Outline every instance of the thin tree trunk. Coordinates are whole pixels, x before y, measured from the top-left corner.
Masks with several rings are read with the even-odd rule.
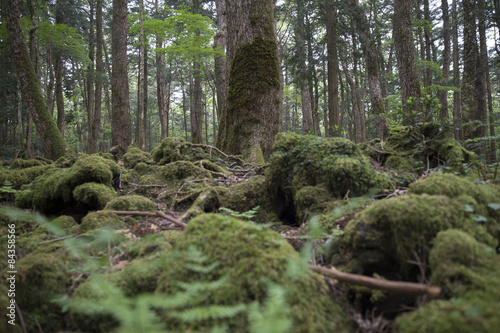
[[[139,81],[138,108],[138,122],[137,126],[138,130],[138,137],[136,138],[137,144],[142,150],[146,150],[146,121],[145,94],[145,76],[146,78],[145,69],[145,49],[144,30],[143,17],[144,9],[143,0],[139,0],[140,22],[140,33],[139,68]]]
[[[112,46],[112,57],[113,65],[111,82],[112,86],[112,145],[119,145],[123,151],[126,151],[131,142],[131,130],[129,108],[129,95],[127,61],[127,0],[113,0],[113,23]]]
[[[352,112],[353,116],[355,133],[354,136],[354,142],[359,143],[364,141],[363,128],[362,120],[363,121],[361,105],[357,92],[358,87],[352,77],[351,77],[345,64],[342,64],[343,68],[346,79],[351,88],[352,102]]]
[[[471,139],[477,137],[479,133],[476,129],[476,124],[472,123],[476,118],[476,104],[475,95],[476,75],[478,55],[476,33],[476,17],[475,13],[476,9],[474,0],[463,0],[464,23],[463,32],[464,39],[463,70],[463,76],[461,89],[462,115],[462,120],[466,124],[464,128],[464,139]]]
[[[105,73],[103,59],[103,41],[102,12],[103,0],[97,0],[96,7],[96,67],[95,90],[95,101],[94,112],[90,126],[92,126],[92,130],[88,133],[93,135],[89,140],[89,146],[88,148],[90,153],[96,153],[98,150],[98,142],[100,130],[102,105],[102,84]]]
[[[156,70],[157,92],[157,98],[158,110],[160,121],[160,125],[161,131],[160,140],[162,140],[168,136],[169,128],[168,126],[169,122],[169,116],[168,111],[166,107],[166,95],[165,72],[166,64],[165,57],[165,53],[156,50]],[[160,35],[156,35],[156,48],[158,49],[163,47],[163,39]],[[159,12],[159,4],[158,0],[155,0],[155,6],[157,19],[160,19]]]
[[[444,45],[443,54],[443,67],[442,71],[443,77],[441,83],[442,86],[448,86],[449,73],[450,59],[450,47],[451,43],[450,38],[450,25],[448,4],[448,0],[442,0],[441,5],[442,12],[443,30],[443,41]],[[448,90],[442,89],[438,92],[439,102],[441,106],[440,111],[440,118],[443,120],[449,118],[448,113]]]
[[[453,86],[456,88],[460,88],[461,85],[460,80],[460,73],[459,52],[458,29],[457,1],[458,0],[453,0],[452,7],[453,35],[452,33],[453,41]],[[461,95],[458,89],[455,89],[453,93],[453,121],[455,132],[454,130],[456,140],[462,140],[462,133],[461,128],[462,124],[461,117]]]
[[[395,0],[394,5],[393,34],[400,81],[403,109],[403,125],[410,125],[422,122],[422,114],[420,84],[416,64],[414,44],[412,36],[412,26],[411,22],[412,14],[412,1],[408,0]],[[409,101],[413,98],[413,102]]]
[[[95,51],[95,39],[94,20],[95,4],[94,0],[89,0],[90,11],[89,18],[90,22],[89,45],[89,56],[90,62],[87,69],[87,105],[88,127],[87,148],[88,152],[94,152],[93,149],[97,147],[97,140],[93,143],[93,139],[97,137],[97,133],[94,133],[94,110],[95,106],[94,99],[94,84],[95,80],[94,79],[95,75],[94,71]]]
[[[478,8],[478,19],[479,41],[479,53],[476,80],[476,114],[475,119],[481,123],[477,129],[477,137],[481,138],[486,137],[487,133],[488,112],[487,107],[487,74],[489,70],[486,37],[486,25],[485,0],[477,0]],[[481,149],[482,156],[486,158],[486,141],[481,141]]]
[[[340,135],[339,104],[338,80],[339,72],[338,59],[337,42],[337,13],[334,0],[327,0],[327,10],[325,11],[328,62],[328,111],[329,115],[328,136],[332,137]]]

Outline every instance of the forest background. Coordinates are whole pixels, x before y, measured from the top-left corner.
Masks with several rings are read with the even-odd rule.
[[[357,143],[386,135],[388,128],[424,121],[438,121],[453,129],[454,135],[467,149],[477,152],[488,162],[497,161],[500,111],[500,0],[384,1],[287,0],[276,2],[274,11],[278,45],[281,82],[281,130],[325,136],[343,136]],[[150,150],[168,136],[180,136],[194,143],[217,145],[219,119],[226,100],[229,63],[225,64],[226,22],[224,1],[201,1],[156,0],[149,1],[63,0],[46,1],[26,0],[20,6],[22,27],[45,102],[65,141],[80,152],[108,151],[112,146],[112,129],[123,132],[142,149]],[[46,154],[24,99],[8,41],[3,10],[0,17],[0,158],[30,157]],[[113,123],[111,73],[116,62],[113,42],[126,47],[126,75],[129,84],[124,88],[129,103],[127,124]],[[114,6],[125,6],[128,33],[121,38],[112,39]],[[398,34],[406,28],[411,28],[410,39]],[[406,66],[404,52],[415,58]]]

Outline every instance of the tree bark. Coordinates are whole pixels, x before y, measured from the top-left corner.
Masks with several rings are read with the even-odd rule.
[[[451,44],[450,35],[450,25],[448,4],[448,0],[442,0],[441,4],[443,27],[443,42],[444,46],[443,53],[443,67],[442,71],[443,77],[441,81],[441,85],[445,87],[448,86],[449,71],[450,61],[450,48]],[[447,97],[448,93],[448,89],[441,89],[438,94],[439,102],[441,106],[440,111],[440,119],[444,120],[449,118],[448,113],[448,99]]]
[[[66,146],[64,139],[55,122],[51,116],[42,94],[29,51],[24,38],[19,15],[20,11],[18,0],[9,1],[3,0],[2,15],[6,21],[6,25],[13,58],[16,65],[17,72],[23,94],[24,99],[28,105],[29,112],[32,116],[43,145],[48,157],[55,160],[64,154]]]
[[[127,62],[127,0],[113,0],[113,10],[112,59],[113,63],[111,83],[112,85],[112,145],[119,145],[123,151],[126,151],[131,142],[131,130],[129,108],[129,92]]]
[[[96,153],[98,150],[98,142],[100,130],[102,103],[102,88],[103,78],[105,74],[103,58],[103,41],[102,12],[103,0],[97,0],[96,7],[96,53],[95,57],[96,65],[95,90],[94,101],[95,99],[95,105],[93,111],[92,121],[89,125],[93,128],[89,133],[89,146],[88,148],[90,153]]]
[[[455,88],[460,88],[460,73],[459,52],[458,29],[457,0],[453,0],[452,5],[452,15],[453,35],[452,33],[453,41],[453,85]],[[455,89],[453,93],[453,119],[455,138],[457,140],[462,140],[462,134],[461,127],[462,123],[461,118],[461,95],[458,89]]]
[[[328,112],[329,116],[328,133],[329,137],[340,136],[339,104],[339,85],[338,78],[339,74],[338,55],[337,45],[338,41],[337,30],[337,11],[335,7],[335,0],[327,0],[325,13],[327,45],[328,65]]]
[[[416,65],[414,44],[412,36],[412,26],[411,22],[412,14],[412,0],[394,0],[393,34],[400,82],[403,107],[403,125],[410,125],[422,122],[422,108],[420,98],[421,96],[419,78]],[[414,102],[409,102],[411,98]]]
[[[225,124],[223,131],[219,130],[219,137],[217,142],[223,150],[231,154],[242,154],[251,162],[262,163],[264,158],[270,154],[272,145],[280,125],[280,100],[279,96],[280,84],[276,36],[273,11],[274,7],[274,0],[243,0],[226,2],[228,23],[227,46],[227,60],[230,64],[227,111],[220,116],[226,120],[220,122]]]
[[[489,69],[487,49],[486,32],[486,25],[485,0],[477,0],[478,14],[479,48],[479,56],[477,62],[476,87],[475,86],[476,106],[475,119],[481,123],[477,128],[476,133],[477,137],[484,138],[487,134],[487,124],[488,120],[487,101],[487,74]],[[480,141],[480,150],[483,156],[486,157],[486,141]]]
[[[168,123],[169,125],[169,115],[167,106],[166,95],[166,91],[167,89],[165,81],[165,67],[166,69],[165,53],[157,51],[155,56],[156,60],[156,70],[157,92],[157,100],[161,131],[160,140],[162,140],[168,136],[169,132]],[[156,37],[156,48],[158,49],[163,47],[163,40],[162,36],[158,35]],[[160,20],[159,9],[160,11],[158,0],[155,0],[156,18]]]
[[[217,114],[219,118],[223,109],[225,109],[227,101],[227,72],[228,72],[226,59],[224,55],[215,56],[214,72],[215,70],[215,81],[217,93]],[[226,51],[227,18],[226,17],[226,0],[217,0],[215,1],[217,13],[217,24],[218,30],[214,38],[214,48],[218,48],[224,52]]]
[[[464,39],[463,60],[463,73],[461,90],[462,112],[462,120],[465,125],[463,131],[463,139],[471,139],[477,136],[476,124],[473,123],[476,118],[476,108],[475,91],[478,54],[476,34],[476,17],[475,13],[476,9],[474,0],[462,0],[463,8],[464,21],[463,32]]]
[[[94,99],[95,95],[94,93],[95,73],[94,69],[95,55],[95,32],[94,28],[95,2],[94,0],[90,0],[89,3],[90,8],[89,17],[90,28],[89,35],[89,56],[90,62],[87,68],[87,79],[86,84],[87,96],[86,100],[87,114],[87,124],[88,128],[87,145],[87,149],[88,153],[93,152],[93,147],[97,147],[97,139],[94,143],[93,140],[96,137],[97,133],[94,133],[94,112],[95,104]]]
[[[305,13],[303,0],[297,0],[297,12],[296,23],[294,29],[297,60],[298,61],[297,68],[297,72],[300,86],[302,106],[302,132],[306,134],[314,130],[314,123],[312,109],[312,103],[308,80],[307,79],[306,56],[306,49],[304,37],[305,30],[304,21]]]
[[[379,62],[375,40],[372,39],[365,13],[364,14],[359,4],[358,0],[351,0],[350,3],[355,9],[354,14],[354,19],[363,49],[365,56],[367,69],[366,68],[370,93],[370,100],[372,109],[374,114],[374,118],[378,137],[382,139],[387,138],[387,120],[385,114],[385,106],[382,94],[380,79]]]

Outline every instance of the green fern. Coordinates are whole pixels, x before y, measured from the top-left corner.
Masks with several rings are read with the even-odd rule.
[[[246,212],[242,212],[242,213],[234,211],[228,208],[223,207],[219,208],[219,211],[225,212],[226,214],[236,218],[245,219],[250,220],[254,218],[258,212],[261,206],[257,206]]]

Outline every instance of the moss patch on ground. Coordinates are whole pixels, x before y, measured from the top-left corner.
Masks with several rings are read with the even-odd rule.
[[[442,286],[444,295],[447,300],[436,300],[428,303],[418,310],[399,316],[395,323],[394,332],[419,332],[423,329],[427,332],[496,332],[500,326],[499,307],[498,301],[500,297],[500,256],[490,247],[477,241],[464,231],[453,229],[439,233],[434,241],[434,246],[430,254],[430,262],[432,273],[432,283]]]
[[[227,282],[218,289],[205,295],[200,305],[228,305],[246,304],[255,301],[263,302],[266,297],[266,279],[283,286],[287,291],[287,299],[291,307],[294,324],[291,332],[317,332],[348,331],[348,325],[341,307],[327,294],[323,281],[312,273],[295,280],[286,276],[287,260],[297,258],[297,254],[289,244],[278,234],[254,224],[221,215],[205,214],[191,220],[187,227],[175,242],[175,249],[182,252],[194,247],[210,258],[207,265],[217,262],[216,267],[207,273],[195,272],[184,265],[185,259],[181,254],[170,266],[170,270],[160,276],[156,292],[170,294],[175,292],[178,287],[175,281],[187,283],[199,281],[215,281],[227,276]],[[218,322],[196,322],[190,324],[169,318],[166,324],[168,328],[179,331],[196,330]],[[229,331],[247,332],[248,328],[247,318],[243,313],[219,322],[229,325]]]

